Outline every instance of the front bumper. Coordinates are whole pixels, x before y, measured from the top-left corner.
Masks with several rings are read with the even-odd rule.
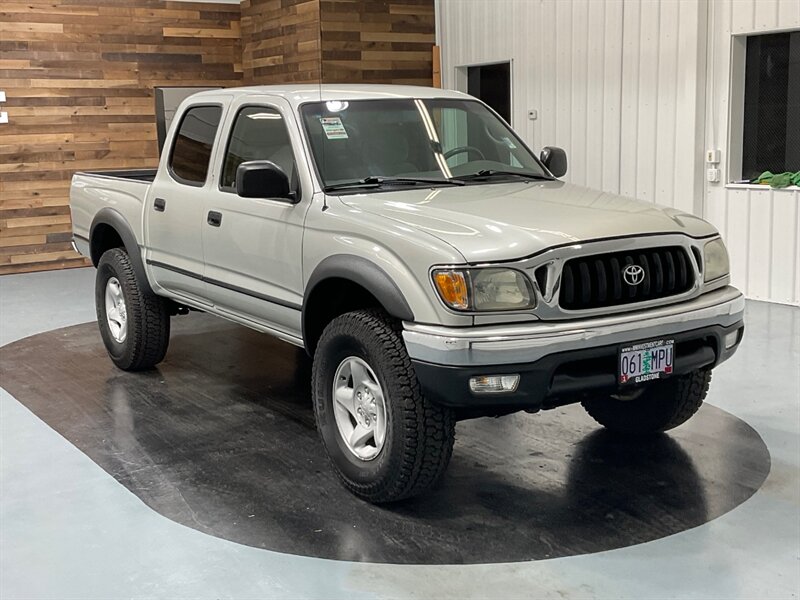
[[[699,368],[710,368],[724,361],[734,353],[742,337],[743,326],[744,298],[736,288],[728,286],[683,303],[624,314],[582,320],[539,322],[526,324],[457,328],[405,323],[403,337],[424,392],[433,400],[446,405],[464,407],[508,407],[531,408],[562,404],[588,391],[617,387],[617,354],[620,348],[633,342],[667,338],[674,339],[676,344],[675,374],[679,374]],[[515,392],[493,394],[474,394],[469,389],[469,379],[475,375],[520,374],[520,383]],[[734,346],[726,349],[725,336],[739,330]]]

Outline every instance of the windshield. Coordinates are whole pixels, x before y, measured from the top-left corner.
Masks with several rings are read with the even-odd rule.
[[[526,178],[550,178],[536,160],[507,125],[480,102],[467,100],[436,99],[430,100],[400,99],[337,101],[311,103],[303,105],[301,112],[315,162],[324,187],[342,189],[352,186],[424,185],[449,184],[462,177],[471,183],[504,181]]]

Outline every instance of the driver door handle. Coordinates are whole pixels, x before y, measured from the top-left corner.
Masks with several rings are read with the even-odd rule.
[[[155,211],[161,212],[165,212],[166,202],[164,199],[160,198],[155,198],[153,206]]]
[[[207,218],[207,223],[212,226],[216,227],[220,227],[222,220],[222,213],[215,211],[209,211]]]

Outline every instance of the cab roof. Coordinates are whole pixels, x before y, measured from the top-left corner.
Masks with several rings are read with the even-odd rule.
[[[192,102],[208,97],[233,96],[233,97],[267,95],[283,97],[295,107],[307,102],[340,100],[383,99],[409,99],[448,98],[460,99],[471,98],[466,93],[429,87],[404,85],[352,84],[292,84],[290,85],[268,85],[218,89],[199,92],[190,97]]]

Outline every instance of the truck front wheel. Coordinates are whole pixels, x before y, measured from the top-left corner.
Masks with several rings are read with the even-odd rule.
[[[169,343],[170,321],[166,300],[152,293],[144,291],[140,285],[128,255],[123,249],[115,248],[105,252],[98,261],[95,288],[96,310],[101,336],[109,355],[116,366],[127,371],[136,371],[151,368],[163,360]]]
[[[639,435],[650,434],[664,431],[677,427],[694,415],[702,404],[708,392],[711,375],[711,369],[701,369],[682,375],[655,382],[628,396],[618,395],[599,397],[583,401],[582,405],[591,417],[600,424],[611,430],[626,434]]]
[[[360,310],[345,314],[333,320],[323,332],[315,352],[312,374],[313,396],[316,423],[329,459],[346,488],[359,497],[373,503],[396,501],[421,493],[436,483],[447,468],[453,449],[455,421],[452,411],[431,402],[423,396],[398,328],[384,313],[376,310]]]

